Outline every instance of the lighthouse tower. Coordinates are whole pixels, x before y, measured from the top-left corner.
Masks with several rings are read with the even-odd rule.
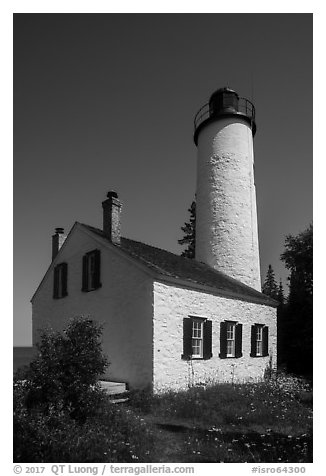
[[[221,88],[212,94],[207,104],[200,109],[195,118],[194,140],[198,150],[197,173],[196,218],[196,259],[256,289],[261,291],[260,268],[254,171],[253,137],[256,131],[254,106],[249,100],[239,97],[237,93],[229,88]]]

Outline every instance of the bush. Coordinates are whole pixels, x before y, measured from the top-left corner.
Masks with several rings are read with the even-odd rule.
[[[107,358],[103,355],[100,340],[102,328],[90,319],[74,318],[63,332],[43,331],[38,348],[38,354],[27,369],[16,373],[14,381],[14,462],[127,462],[148,461],[153,439],[144,421],[139,417],[135,416],[128,410],[115,407],[98,384],[98,379],[108,365]]]
[[[43,331],[38,346],[37,344],[38,353],[25,372],[21,372],[15,375],[16,392],[24,393],[24,404],[28,410],[36,410],[47,415],[56,412],[67,412],[71,417],[80,421],[85,421],[92,413],[103,398],[104,393],[99,387],[97,382],[100,375],[103,374],[108,365],[107,359],[102,352],[100,339],[102,328],[90,319],[74,318],[69,323],[67,327],[62,333],[51,331]],[[24,385],[20,386],[18,382],[24,380]]]

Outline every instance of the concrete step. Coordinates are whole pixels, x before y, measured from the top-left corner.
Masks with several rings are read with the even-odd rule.
[[[124,403],[128,401],[130,399],[126,397],[127,398],[111,398],[111,403]]]
[[[101,388],[109,395],[117,395],[122,394],[127,392],[127,384],[122,382],[99,381]]]

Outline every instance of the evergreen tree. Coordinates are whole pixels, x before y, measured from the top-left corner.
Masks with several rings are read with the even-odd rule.
[[[296,236],[288,235],[285,240],[285,250],[281,256],[281,260],[285,262],[286,268],[290,270],[290,275],[289,279],[290,283],[288,301],[282,312],[279,332],[281,332],[281,339],[283,343],[280,350],[289,370],[299,373],[312,374],[312,370],[313,346],[312,341],[313,335],[313,228],[311,224],[306,230]]]
[[[267,295],[274,299],[278,300],[278,287],[275,278],[275,274],[273,269],[271,265],[269,265],[264,284],[263,284],[262,288],[262,292]]]
[[[280,279],[280,284],[279,284],[277,300],[278,300],[280,304],[277,308],[277,350],[278,348],[277,355],[277,364],[279,369],[285,364],[286,366],[285,350],[286,346],[285,335],[285,330],[284,317],[286,310],[286,306],[284,294],[282,281]]]
[[[313,287],[313,228],[311,223],[307,229],[296,236],[288,235],[285,240],[285,246],[286,250],[281,254],[281,260],[285,262],[286,268],[290,270],[290,286],[289,301],[296,302],[301,301],[303,296],[308,299],[312,299]]]
[[[285,301],[284,291],[282,281],[281,279],[279,285],[278,289],[277,298],[281,306],[284,305]]]
[[[181,245],[188,245],[186,249],[181,253],[181,256],[194,259],[195,257],[195,243],[196,221],[196,201],[194,200],[188,210],[190,214],[189,222],[187,222],[180,228],[184,233],[184,237],[177,242]]]

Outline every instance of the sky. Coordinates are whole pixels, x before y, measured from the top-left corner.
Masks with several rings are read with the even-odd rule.
[[[76,221],[102,227],[102,202],[109,190],[116,190],[123,204],[122,235],[180,254],[182,250],[177,240],[182,237],[181,227],[189,218],[188,209],[194,197],[196,182],[196,147],[193,141],[193,120],[197,111],[218,87],[229,86],[255,104],[257,131],[254,141],[256,186],[261,266],[261,274],[264,279],[269,263],[273,266],[277,280],[282,279],[285,286],[288,273],[280,259],[286,235],[300,233],[312,222],[312,94],[312,14],[55,14],[14,14],[13,93],[14,191],[14,345],[31,345],[31,298],[51,262],[51,237],[56,227],[64,227],[67,233]]]

